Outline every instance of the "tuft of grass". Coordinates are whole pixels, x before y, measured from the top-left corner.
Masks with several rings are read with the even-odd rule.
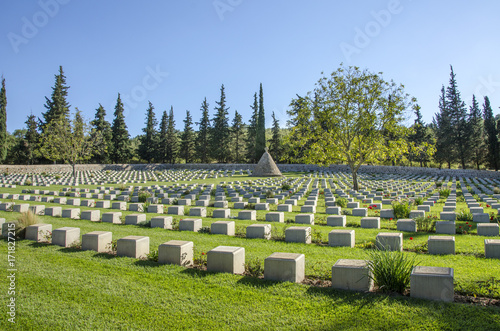
[[[423,217],[418,217],[415,219],[417,226],[417,231],[422,232],[434,232],[436,223],[436,219],[433,218],[429,216],[425,217],[421,216]]]
[[[246,274],[252,277],[259,277],[263,275],[264,271],[264,267],[261,260],[258,258],[254,258],[245,262],[245,274]]]
[[[451,192],[450,189],[446,188],[439,190],[439,191],[440,198],[444,198],[447,199]]]
[[[387,293],[395,292],[403,294],[410,284],[410,276],[413,269],[418,263],[415,256],[411,256],[405,253],[397,251],[373,250],[368,252],[369,258],[368,267],[371,272],[370,277],[382,292]]]
[[[30,210],[27,212],[25,212],[20,215],[15,222],[15,234],[16,238],[24,239],[25,238],[26,228],[31,225],[33,225],[39,223],[39,219],[37,215],[35,214]]]
[[[336,205],[342,208],[346,208],[347,206],[347,202],[348,202],[346,198],[339,198],[337,199],[336,200]]]

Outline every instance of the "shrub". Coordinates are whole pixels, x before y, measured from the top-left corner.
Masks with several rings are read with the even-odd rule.
[[[315,228],[312,229],[311,237],[311,241],[314,243],[321,244],[322,242],[322,238],[321,231]]]
[[[372,273],[370,276],[381,291],[386,293],[391,292],[395,292],[403,294],[410,283],[410,276],[413,269],[418,263],[416,260],[416,256],[411,256],[406,253],[381,250],[373,250],[368,253],[370,259],[368,262],[368,267]]]
[[[291,185],[287,183],[285,184],[283,184],[281,188],[283,192],[284,191],[289,191],[291,189]]]
[[[418,217],[415,219],[417,227],[417,231],[424,232],[434,232],[436,223],[436,219],[429,217]]]
[[[263,275],[264,269],[264,268],[260,259],[258,258],[254,258],[250,260],[245,262],[245,274],[246,274],[253,277],[258,277],[262,275]]]
[[[392,206],[394,214],[394,218],[397,219],[401,219],[408,218],[411,210],[411,204],[408,200],[404,200],[398,201],[400,200],[396,200],[392,202]]]
[[[450,194],[451,193],[450,189],[444,188],[446,189],[443,189],[439,190],[439,193],[440,197],[445,198],[447,198]]]
[[[441,182],[443,181],[437,181],[435,184],[437,188],[441,187],[443,183]]]
[[[500,194],[500,188],[496,187],[495,186],[493,190],[494,194]]]
[[[466,211],[462,209],[459,213],[456,214],[456,220],[460,222],[471,222],[473,221],[473,217],[472,213]]]
[[[207,226],[205,226],[201,228],[198,232],[199,233],[206,233],[210,234],[211,232],[211,228]]]
[[[340,198],[336,199],[336,205],[342,208],[346,208],[347,206],[347,199],[345,198]]]
[[[148,200],[146,199],[152,196],[152,194],[151,193],[145,190],[142,190],[138,192],[138,198],[139,202],[145,203]]]
[[[341,210],[341,214],[343,215],[350,216],[352,215],[352,212],[349,210]]]
[[[273,224],[272,226],[271,233],[271,239],[273,240],[280,241],[284,241],[285,239],[285,233],[286,229],[290,226],[279,227]]]
[[[382,188],[377,188],[376,191],[378,192],[382,192],[385,190]]]
[[[274,198],[275,194],[274,196],[274,193],[269,190],[265,193],[266,198]]]
[[[212,189],[210,193],[211,196],[215,196],[216,194],[216,189]]]
[[[200,252],[197,258],[196,256],[193,260],[194,264],[200,267],[204,267],[207,266],[207,253],[203,252]]]
[[[29,179],[28,178],[25,182],[26,187],[27,186],[31,186],[32,185],[32,181]]]
[[[39,223],[38,216],[31,211],[29,211],[21,214],[14,223],[15,223],[15,234],[16,238],[19,238],[24,239],[25,237],[26,227]]]
[[[238,237],[245,238],[246,236],[246,226],[242,225],[236,225],[235,230],[235,236]]]
[[[146,255],[146,259],[150,261],[157,262],[158,262],[158,250],[154,250],[152,251]]]
[[[112,253],[116,253],[117,251],[117,239],[113,240],[112,239],[111,243],[110,243],[106,246],[106,250],[107,249]]]
[[[414,204],[417,206],[422,205],[424,201],[425,200],[421,197],[417,197],[416,199],[415,197]]]
[[[60,175],[56,175],[55,178],[57,180],[58,180],[62,177]]]

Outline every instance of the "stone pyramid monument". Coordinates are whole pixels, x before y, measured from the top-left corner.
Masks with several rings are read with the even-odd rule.
[[[283,176],[282,175],[282,174],[269,153],[267,147],[266,147],[264,153],[256,166],[253,171],[252,176],[257,177]]]

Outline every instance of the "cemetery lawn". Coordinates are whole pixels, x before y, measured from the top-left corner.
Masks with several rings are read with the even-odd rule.
[[[440,303],[408,298],[348,292],[290,283],[275,283],[245,276],[209,273],[197,270],[128,258],[119,258],[108,255],[36,243],[24,240],[18,242],[17,250],[18,270],[16,302],[17,306],[16,328],[20,329],[57,330],[90,329],[94,330],[129,329],[219,329],[294,329],[307,330],[330,329],[386,330],[407,329],[434,329],[449,330],[470,329],[491,330],[500,328],[500,309],[496,307],[480,307],[454,303]],[[1,329],[11,328],[5,317],[0,323]],[[2,240],[0,247],[5,253],[7,244]],[[5,276],[0,283],[3,289],[7,287]],[[6,255],[2,253],[1,264],[6,265]],[[6,302],[5,291],[2,291],[2,301]]]
[[[500,329],[500,308],[474,306],[466,304],[433,302],[406,297],[338,291],[327,287],[317,287],[300,284],[270,282],[246,276],[214,273],[99,253],[20,240],[16,244],[17,273],[16,296],[17,309],[16,326],[20,329],[54,330],[65,329],[141,329],[145,330],[158,329],[294,329],[307,330],[330,329],[383,330],[406,329],[478,329],[485,330]],[[329,278],[330,268],[338,258],[366,258],[366,252],[360,248],[337,248],[215,235],[173,231],[129,225],[117,225],[43,216],[41,222],[53,224],[53,228],[68,226],[79,226],[82,233],[98,230],[112,231],[114,239],[133,234],[150,236],[151,249],[171,239],[194,241],[195,257],[219,245],[240,246],[245,247],[247,261],[253,258],[263,259],[274,252],[300,252],[306,255],[306,275],[317,278]],[[500,268],[498,261],[476,257],[468,247],[483,239],[476,236],[458,236],[456,247],[472,253],[452,256],[434,256],[419,254],[421,265],[449,266],[455,269],[455,287],[473,288],[477,281],[499,276]],[[367,238],[374,237],[379,230],[356,228],[356,233]],[[415,233],[413,241],[425,240],[426,234]],[[1,330],[11,326],[5,317],[0,323]],[[7,242],[2,239],[0,247],[1,252],[7,252]],[[7,278],[1,278],[0,287],[8,288]],[[0,264],[7,265],[6,253],[0,256]],[[0,212],[0,217],[12,217],[12,213]],[[7,302],[6,291],[1,291],[2,301]],[[405,245],[410,245],[409,236],[405,235]],[[500,297],[497,287],[492,297]],[[213,222],[204,218],[204,226]],[[314,225],[321,230],[331,228]]]

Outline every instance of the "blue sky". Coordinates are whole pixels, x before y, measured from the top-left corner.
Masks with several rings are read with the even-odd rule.
[[[453,65],[464,101],[469,105],[474,94],[482,101],[482,96],[488,95],[497,114],[500,106],[499,21],[500,1],[420,1],[402,0],[367,1],[219,0],[145,1],[115,0],[103,1],[51,0],[27,1],[1,1],[0,6],[0,73],[6,78],[7,96],[7,128],[9,132],[22,127],[30,112],[40,117],[44,110],[45,96],[50,96],[55,75],[62,64],[70,88],[68,99],[73,109],[77,106],[88,120],[93,118],[99,103],[103,105],[111,122],[118,92],[125,100],[125,116],[131,137],[140,134],[144,124],[148,100],[152,101],[158,120],[163,112],[173,106],[177,127],[182,128],[186,110],[190,111],[195,121],[199,120],[201,102],[206,96],[213,116],[215,101],[219,99],[221,83],[225,85],[231,121],[237,109],[246,123],[249,119],[254,94],[263,83],[267,126],[271,126],[271,111],[275,112],[283,128],[286,123],[286,111],[291,100],[297,94],[302,95],[313,89],[322,72],[331,73],[342,63],[384,73],[384,79],[404,84],[406,92],[418,99],[426,122],[430,122],[437,108],[441,85],[448,85],[449,65]]]

